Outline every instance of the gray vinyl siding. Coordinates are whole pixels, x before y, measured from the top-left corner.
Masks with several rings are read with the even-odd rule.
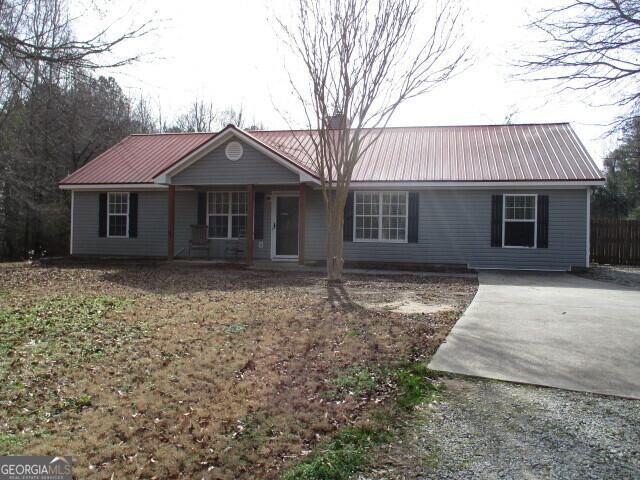
[[[99,219],[99,192],[75,192],[74,193],[73,224],[73,255],[136,256],[167,256],[167,195],[166,191],[148,192],[138,192],[138,233],[136,238],[117,238],[99,237],[98,225]]]
[[[344,250],[345,261],[445,264],[460,264],[475,268],[488,268],[565,270],[573,266],[584,266],[586,261],[587,211],[587,195],[585,189],[536,191],[444,190],[420,190],[419,225],[418,243],[346,242]],[[167,234],[167,191],[159,192],[139,192],[138,237],[134,239],[102,238],[98,236],[98,192],[74,192],[73,254],[82,255],[166,256]],[[490,248],[491,216],[491,195],[499,193],[536,193],[549,195],[549,249]],[[321,192],[307,189],[305,205],[305,261],[324,260],[326,232]],[[197,223],[197,191],[176,191],[175,254],[186,257],[191,225]],[[271,203],[269,197],[273,190],[291,190],[292,186],[281,185],[255,188],[266,193],[263,223],[264,239],[254,241],[254,259],[267,259],[271,258]],[[245,240],[209,240],[211,258],[229,258],[235,242],[243,250]]]
[[[344,257],[346,261],[365,261],[467,265],[472,268],[495,268],[565,270],[573,266],[585,266],[586,258],[587,212],[587,193],[583,189],[516,192],[512,190],[499,191],[479,190],[430,190],[420,191],[419,221],[419,234],[418,243],[344,242]],[[500,193],[535,193],[549,195],[549,249],[492,248],[490,244],[491,222],[491,195]],[[312,192],[307,201],[306,260],[322,260],[325,255],[325,243],[326,234],[322,199],[319,192]]]
[[[226,158],[225,150],[227,142],[194,163],[173,177],[171,183],[177,185],[214,185],[279,184],[299,184],[299,175],[269,158],[247,144],[241,142],[243,146],[243,155],[238,161],[231,161]]]

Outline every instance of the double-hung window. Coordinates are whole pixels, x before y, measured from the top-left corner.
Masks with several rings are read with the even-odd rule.
[[[247,192],[208,192],[207,210],[208,226],[208,238],[224,238],[233,239],[242,238],[246,236],[247,214]]]
[[[120,237],[124,238],[129,236],[129,193],[125,192],[108,192],[107,220],[108,222],[107,229],[108,237]]]
[[[354,241],[407,242],[407,226],[408,196],[407,192],[355,192],[354,197]]]
[[[536,248],[536,243],[537,200],[537,195],[533,194],[521,195],[516,195],[504,194],[503,211],[503,247],[523,247]]]

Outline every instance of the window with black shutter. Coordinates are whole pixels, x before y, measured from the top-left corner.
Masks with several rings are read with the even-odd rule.
[[[107,237],[116,238],[127,238],[129,235],[129,192],[109,192],[107,202]]]
[[[503,247],[525,247],[534,248],[536,244],[537,199],[536,194],[504,194],[503,219]]]
[[[222,238],[233,239],[244,238],[246,234],[247,214],[247,200],[248,196],[246,191],[232,191],[224,192],[215,191],[207,193],[207,212],[208,238]]]

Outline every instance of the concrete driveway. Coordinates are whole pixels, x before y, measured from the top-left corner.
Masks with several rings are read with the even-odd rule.
[[[479,288],[475,298],[434,356],[428,367],[437,370],[503,380],[627,397],[640,398],[640,289],[620,286],[610,282],[595,281],[566,273],[500,272],[480,272],[479,277]]]

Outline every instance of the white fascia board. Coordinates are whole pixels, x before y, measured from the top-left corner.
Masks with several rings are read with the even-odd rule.
[[[246,184],[235,182],[237,181],[229,182],[223,181],[225,182],[209,183],[190,183],[187,185],[175,185],[177,191],[180,190],[192,190],[195,188],[210,187],[214,188],[215,187],[244,187]],[[257,186],[263,186],[274,185],[274,181],[266,181],[264,182],[252,182],[252,185]],[[301,184],[295,181],[291,181],[287,182],[275,182],[279,185],[286,185],[297,186]]]
[[[356,190],[361,189],[399,189],[397,188],[410,189],[427,188],[432,189],[445,188],[449,189],[454,188],[477,189],[505,189],[509,188],[518,189],[537,189],[541,188],[552,189],[565,189],[569,188],[582,189],[594,186],[604,185],[604,181],[596,180],[588,180],[584,181],[544,181],[498,182],[494,181],[480,182],[467,181],[449,182],[404,182],[400,181],[396,182],[351,182],[350,189]]]
[[[103,191],[107,190],[118,191],[123,191],[148,190],[163,191],[167,189],[167,186],[148,183],[139,184],[127,183],[123,183],[121,184],[67,184],[59,185],[59,188],[63,190],[80,191]]]
[[[171,177],[182,171],[199,160],[205,155],[216,149],[229,139],[234,137],[249,145],[278,164],[299,175],[301,182],[319,183],[318,179],[313,176],[301,168],[275,154],[267,148],[261,143],[255,140],[249,135],[235,129],[230,129],[216,136],[204,145],[184,158],[171,168],[154,178],[154,183],[159,184],[169,184],[171,181]]]

